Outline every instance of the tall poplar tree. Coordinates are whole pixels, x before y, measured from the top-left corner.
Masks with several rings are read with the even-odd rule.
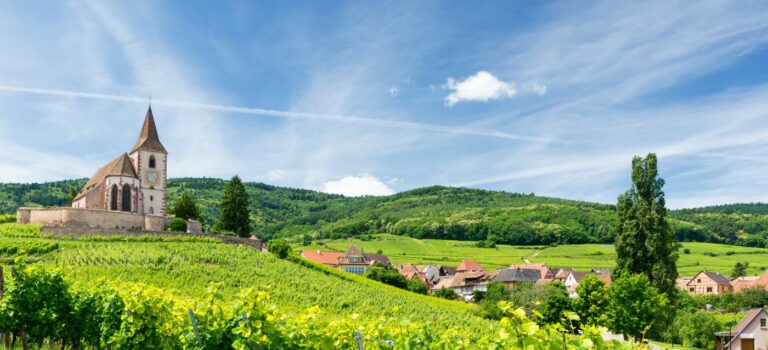
[[[656,154],[650,153],[646,158],[634,157],[632,163],[632,187],[624,194],[619,196],[617,208],[619,221],[615,246],[617,254],[617,265],[614,273],[615,277],[637,274],[647,275],[650,284],[673,300],[675,292],[675,281],[678,276],[676,263],[678,244],[674,233],[666,220],[667,214],[663,190],[664,180],[658,177]]]
[[[249,205],[249,199],[244,185],[239,177],[235,174],[225,187],[221,207],[221,215],[216,225],[216,229],[222,231],[231,231],[241,237],[249,237],[251,229],[248,207]]]

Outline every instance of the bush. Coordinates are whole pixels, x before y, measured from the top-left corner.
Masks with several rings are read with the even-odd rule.
[[[714,338],[712,334],[723,329],[723,324],[710,312],[700,310],[693,312],[679,312],[670,330],[670,335],[669,340],[687,347],[693,347],[705,349],[714,349]]]
[[[689,248],[684,248],[683,250],[683,254],[690,254],[691,252]]]
[[[428,290],[428,286],[422,281],[418,278],[417,277],[413,277],[410,281],[409,279],[407,286],[409,291],[419,294],[427,294]]]
[[[7,214],[3,215],[0,215],[0,224],[5,223],[15,223],[16,221],[16,215],[14,214]]]
[[[445,299],[452,300],[458,299],[458,295],[451,289],[447,288],[442,288],[434,292],[433,291],[433,296],[434,296]]]
[[[175,218],[170,221],[170,222],[167,229],[168,231],[179,232],[186,232],[187,230],[187,223],[184,219],[180,218]]]
[[[376,261],[372,266],[367,269],[363,276],[370,279],[394,286],[403,289],[408,289],[408,282],[402,274],[392,267]]]
[[[289,244],[285,240],[281,239],[276,239],[268,242],[268,251],[276,256],[281,259],[285,259],[290,253],[292,249]]]

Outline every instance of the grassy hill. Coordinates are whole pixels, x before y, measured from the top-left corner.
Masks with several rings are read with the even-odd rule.
[[[615,236],[616,218],[614,206],[610,205],[536,196],[532,194],[524,194],[435,186],[408,191],[389,196],[352,198],[306,190],[279,187],[258,183],[245,183],[251,199],[251,211],[254,233],[264,239],[286,237],[298,242],[305,236],[311,239],[334,239],[382,233],[425,239],[440,239],[470,241],[487,240],[513,245],[540,245],[578,243],[611,243]],[[670,221],[680,240],[733,244],[756,247],[765,247],[768,240],[768,204],[753,203],[670,211]],[[0,184],[0,213],[12,213],[20,206],[45,206],[68,205],[70,188],[77,189],[84,183],[85,179],[36,184]],[[226,180],[206,178],[180,178],[169,180],[169,202],[171,206],[182,192],[187,192],[201,205],[203,218],[207,225],[214,223],[219,214],[219,203]]]
[[[39,227],[32,225],[0,224],[0,264],[12,264],[15,257],[22,255],[32,262],[62,273],[68,282],[76,286],[109,286],[119,289],[124,285],[141,284],[161,288],[167,293],[192,305],[205,299],[207,287],[214,282],[223,282],[222,294],[227,298],[234,298],[243,288],[255,287],[269,291],[271,301],[280,306],[281,310],[298,313],[312,306],[319,306],[327,316],[360,314],[367,320],[390,315],[393,307],[397,306],[404,313],[422,322],[430,322],[445,326],[468,327],[487,327],[489,322],[473,315],[473,305],[413,293],[322,266],[310,268],[263,253],[251,247],[226,244],[214,239],[180,236],[84,236],[74,240],[68,236],[42,235]]]
[[[478,248],[475,242],[444,240],[420,239],[384,234],[362,239],[354,238],[320,241],[305,247],[296,246],[296,249],[320,249],[334,251],[345,251],[351,243],[368,252],[376,252],[380,250],[389,256],[393,263],[429,263],[456,266],[463,260],[468,259],[477,261],[485,268],[493,269],[527,261],[546,263],[554,267],[568,267],[583,271],[595,268],[614,268],[616,257],[613,246],[608,244],[589,244],[546,246],[521,246],[499,245],[494,248]],[[711,243],[685,242],[679,253],[678,269],[681,276],[690,276],[704,269],[730,275],[736,262],[750,262],[749,274],[758,275],[768,269],[768,249],[744,247]],[[689,253],[685,254],[682,249],[688,249]]]

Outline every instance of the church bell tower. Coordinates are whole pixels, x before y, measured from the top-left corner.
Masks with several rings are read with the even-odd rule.
[[[156,127],[151,107],[147,111],[141,132],[136,143],[133,147],[129,155],[139,178],[141,182],[138,213],[142,214],[159,215],[166,215],[167,158],[168,153],[160,141]]]

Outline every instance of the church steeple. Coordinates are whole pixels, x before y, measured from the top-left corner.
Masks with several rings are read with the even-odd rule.
[[[165,153],[166,154],[168,153],[160,141],[156,127],[151,107],[149,106],[140,134],[136,143],[132,149],[131,153],[141,150]]]

